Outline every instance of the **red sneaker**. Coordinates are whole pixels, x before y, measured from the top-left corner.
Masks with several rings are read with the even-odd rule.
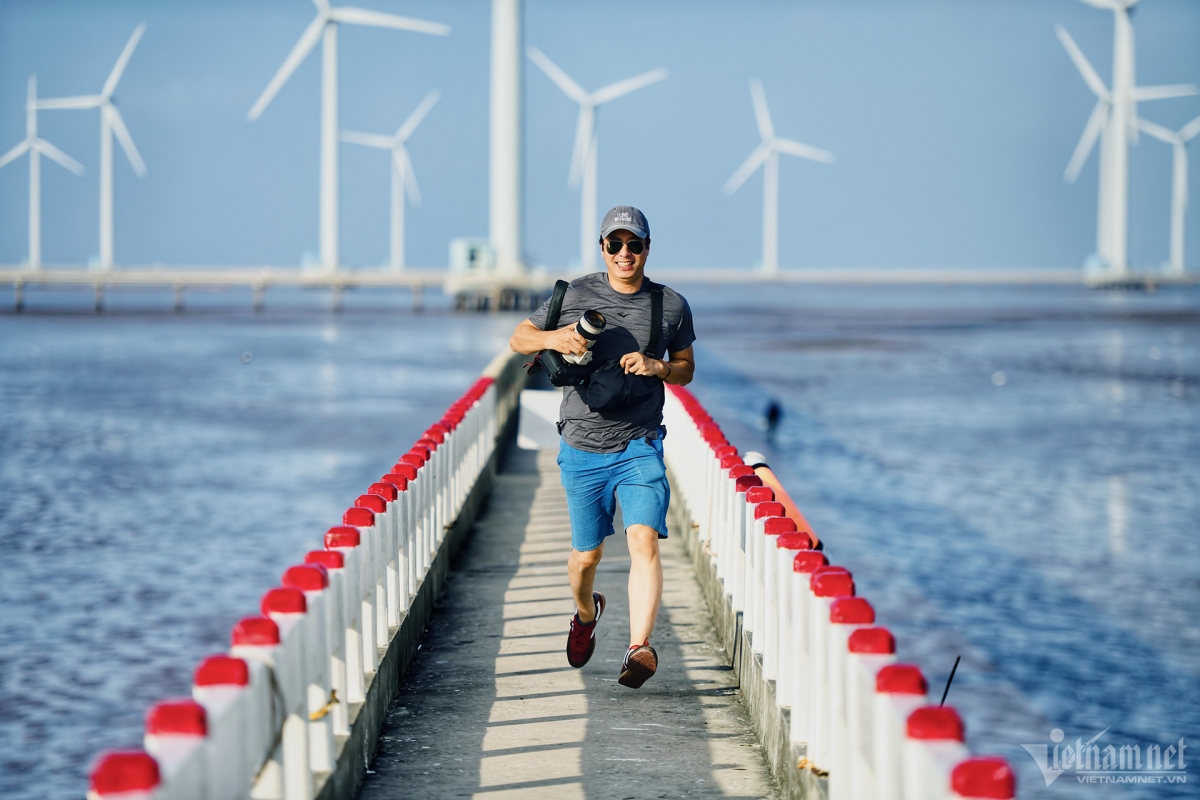
[[[622,685],[631,688],[639,688],[651,677],[655,674],[658,664],[657,653],[647,642],[641,645],[631,645],[627,651],[623,662],[622,669],[618,682]]]
[[[577,612],[571,619],[566,648],[568,663],[575,668],[581,668],[589,661],[595,649],[595,638],[596,626],[605,608],[605,598],[602,593],[594,592],[593,597],[596,613],[595,617],[591,623],[581,623]]]

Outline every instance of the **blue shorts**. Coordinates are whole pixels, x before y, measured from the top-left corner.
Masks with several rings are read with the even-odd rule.
[[[594,453],[577,449],[562,440],[557,460],[567,497],[572,531],[572,546],[576,551],[585,552],[598,548],[606,537],[614,532],[613,523],[615,509],[614,496],[619,501],[625,526],[644,525],[658,532],[660,538],[667,538],[666,518],[670,495],[663,458],[661,434],[657,440],[638,439],[631,441],[623,451],[615,453]]]

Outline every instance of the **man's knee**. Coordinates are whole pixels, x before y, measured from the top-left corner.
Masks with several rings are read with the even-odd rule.
[[[602,546],[588,551],[583,551],[573,550],[570,559],[570,566],[575,569],[581,572],[586,572],[596,568],[601,561],[603,550]]]
[[[657,556],[658,550],[659,534],[655,529],[646,525],[636,524],[630,526],[626,529],[627,543],[632,556]]]

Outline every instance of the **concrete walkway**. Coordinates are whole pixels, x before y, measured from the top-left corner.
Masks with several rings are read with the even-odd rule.
[[[629,559],[622,534],[610,537],[596,583],[608,600],[593,660],[580,671],[567,666],[564,650],[569,617],[574,610],[565,571],[570,542],[568,514],[553,451],[510,451],[487,507],[462,550],[403,687],[392,704],[360,795],[365,800],[417,797],[542,798],[777,798],[778,794],[747,714],[737,698],[735,680],[679,537],[666,540],[662,548],[666,590],[653,642],[660,656],[660,670],[641,690],[630,690],[616,683],[628,639],[628,605],[625,591]]]

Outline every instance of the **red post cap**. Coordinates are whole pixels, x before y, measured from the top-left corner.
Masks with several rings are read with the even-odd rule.
[[[416,480],[419,468],[418,465],[407,463],[402,460],[393,466],[390,474],[395,474],[403,476],[408,481]]]
[[[423,447],[430,453],[436,451],[439,443],[435,440],[427,436],[424,436],[416,441],[416,445]]]
[[[907,719],[907,736],[912,739],[925,740],[948,740],[962,742],[965,738],[964,725],[957,711],[953,707],[939,706],[924,706],[913,711]]]
[[[757,504],[774,501],[775,497],[773,489],[766,486],[756,486],[747,490],[747,495],[746,500],[748,503]]]
[[[308,552],[305,556],[305,564],[318,564],[322,566],[327,570],[344,568],[344,554],[335,550],[320,550]]]
[[[365,527],[372,527],[375,523],[375,519],[374,512],[368,508],[362,507],[354,507],[347,510],[343,516],[343,523],[348,526]]]
[[[401,464],[409,464],[419,469],[423,467],[427,459],[419,452],[413,452],[411,451],[401,456],[399,462]]]
[[[324,540],[325,547],[328,549],[337,548],[351,548],[359,546],[361,542],[361,535],[357,528],[348,526],[337,526],[329,529],[325,535]]]
[[[756,476],[751,474],[736,477],[735,482],[735,492],[742,493],[755,486],[761,486],[761,479]],[[735,467],[730,473],[739,468]]]
[[[355,503],[356,507],[368,509],[375,513],[380,514],[385,513],[387,506],[387,501],[383,496],[371,493],[357,497]]]
[[[865,598],[859,597],[843,597],[831,603],[830,612],[830,622],[836,624],[855,624],[866,625],[873,624],[875,620],[875,613],[873,608]]]
[[[236,624],[232,630],[231,640],[233,646],[274,646],[280,644],[280,634],[277,624],[269,618],[264,616],[245,617]]]
[[[398,491],[396,486],[389,482],[384,481],[371,484],[368,490],[368,494],[372,495],[376,495],[382,498],[387,502],[394,502],[398,497]]]
[[[307,612],[307,605],[304,593],[297,589],[285,587],[277,587],[267,591],[262,598],[260,605],[260,610],[265,617],[273,614],[302,614]]]
[[[720,457],[720,468],[723,470],[727,470],[740,465],[744,465],[743,461],[737,454],[735,449],[735,452]],[[730,446],[722,446],[720,449],[723,450]]]
[[[847,597],[855,595],[855,588],[851,574],[842,567],[824,567],[816,570],[810,580],[810,589],[816,597]]]
[[[239,658],[223,655],[215,655],[207,658],[198,666],[194,674],[193,685],[198,686],[246,686],[249,682],[249,669],[245,661]]]
[[[736,479],[744,477],[756,477],[752,468],[744,464],[739,464],[729,468],[727,473],[730,479]],[[757,484],[750,484],[753,485],[761,485],[761,481]]]
[[[783,504],[773,501],[760,502],[755,506],[754,513],[754,519],[760,519],[770,517],[781,517],[785,516],[785,510]],[[746,501],[750,501],[748,492]],[[757,488],[766,488],[764,487],[754,487]]]
[[[415,443],[410,449],[409,453],[420,456],[426,463],[429,460],[431,453],[429,448],[419,443]]]
[[[145,723],[145,733],[152,735],[181,735],[202,737],[208,734],[206,712],[203,706],[191,699],[179,699],[159,702],[147,712]]]
[[[895,639],[888,629],[881,627],[870,627],[856,630],[851,633],[848,644],[849,651],[853,653],[870,654],[895,654]]]
[[[396,473],[388,473],[381,477],[381,482],[391,485],[397,492],[397,493],[407,491],[409,479],[404,475]]]
[[[781,533],[776,540],[777,549],[796,550],[811,550],[812,546],[812,540],[809,534],[805,532],[796,531]]]
[[[800,573],[805,574],[812,573],[828,564],[828,560],[824,553],[819,551],[808,550],[797,553],[793,561],[793,569],[795,573]]]
[[[971,757],[957,764],[951,773],[951,788],[954,793],[965,798],[976,798],[992,800],[1013,800],[1016,796],[1016,781],[1014,773],[1006,760],[1000,757]]]
[[[722,445],[714,450],[714,455],[719,459],[724,459],[729,456],[738,457],[738,451],[736,447],[732,445]],[[733,464],[742,462],[740,458],[735,462],[732,463],[728,466],[733,466]]]
[[[157,762],[146,752],[138,750],[111,751],[101,755],[90,774],[90,790],[102,796],[139,791],[151,791],[159,785],[161,780]]]
[[[796,523],[791,518],[780,516],[769,517],[764,520],[764,533],[767,535],[776,536],[788,533],[797,532]]]
[[[329,583],[328,573],[323,565],[316,564],[307,564],[289,567],[283,575],[281,582],[283,587],[297,589],[301,591],[321,591],[328,587]]]
[[[876,675],[876,693],[922,695],[928,693],[928,687],[925,679],[918,666],[908,664],[892,664],[882,668]]]

